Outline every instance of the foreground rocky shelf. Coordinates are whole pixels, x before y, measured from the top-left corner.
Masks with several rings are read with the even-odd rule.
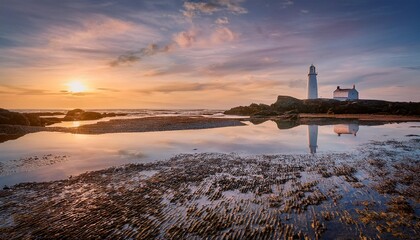
[[[61,181],[42,183],[23,183],[0,191],[0,239],[55,238],[84,239],[89,238],[136,239],[205,239],[275,239],[279,238],[310,239],[323,238],[327,239],[416,238],[420,230],[419,221],[420,161],[420,138],[410,138],[403,142],[374,142],[361,148],[359,153],[351,153],[312,155],[266,155],[243,157],[233,154],[223,154],[211,153],[179,155],[167,161],[144,164],[130,165],[87,173]]]

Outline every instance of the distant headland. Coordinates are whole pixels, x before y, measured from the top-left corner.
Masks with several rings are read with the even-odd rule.
[[[248,106],[239,106],[226,111],[223,113],[230,115],[253,116],[280,116],[286,114],[300,114],[304,113],[319,114],[327,114],[331,115],[336,114],[370,114],[391,115],[420,116],[420,102],[393,102],[381,100],[359,100],[343,101],[332,99],[306,99],[302,100],[288,96],[278,96],[277,101],[271,105],[254,103]]]
[[[302,100],[289,96],[278,96],[277,101],[271,105],[254,103],[248,106],[243,106],[235,107],[229,110],[225,111],[225,114],[247,116],[279,116],[286,115],[293,118],[293,114],[301,114],[305,113],[316,114],[366,114],[389,115],[420,116],[420,102],[392,102],[381,100],[365,100],[359,99],[359,94],[354,84],[352,88],[344,89],[339,86],[334,90],[332,99],[318,98],[318,82],[316,69],[314,65],[310,65],[309,69],[307,85],[307,99]]]

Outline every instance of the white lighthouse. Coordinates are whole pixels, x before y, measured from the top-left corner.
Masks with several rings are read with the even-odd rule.
[[[308,80],[308,92],[307,99],[316,99],[318,98],[317,79],[317,75],[314,64],[313,66],[312,64],[309,69]]]

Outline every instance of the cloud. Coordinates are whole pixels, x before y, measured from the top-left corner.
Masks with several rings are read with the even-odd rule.
[[[120,92],[120,90],[112,88],[98,88],[96,89],[100,91],[115,92]]]
[[[411,70],[415,70],[420,71],[420,66],[409,66],[407,67],[403,67],[403,68]]]
[[[63,91],[57,92],[49,91],[44,89],[26,88],[28,87],[13,86],[4,84],[0,84],[0,88],[3,88],[2,92],[3,94],[20,95],[57,95],[66,94],[62,92]]]
[[[215,21],[216,24],[220,24],[221,25],[230,23],[229,22],[229,21],[227,17],[220,17],[222,18],[217,18]]]
[[[309,13],[309,10],[303,9],[301,9],[300,12],[304,14],[305,14]]]
[[[202,73],[212,76],[220,76],[235,75],[247,73],[263,72],[268,73],[271,71],[275,71],[282,68],[289,68],[295,65],[299,59],[292,58],[292,56],[297,56],[302,51],[300,47],[292,45],[287,46],[271,47],[254,49],[254,50],[243,51],[236,54],[233,54],[224,59],[200,68]]]
[[[295,3],[291,0],[282,0],[281,4],[283,8],[286,8],[294,4]]]
[[[112,36],[124,35],[137,29],[142,27],[127,21],[123,21],[118,19],[100,14],[92,14],[89,18],[76,20],[76,22],[72,24],[64,24],[57,26],[51,26],[46,32],[44,36],[48,37],[48,44],[53,47],[66,47],[70,46],[75,47],[87,47],[91,41],[104,40]]]
[[[178,44],[179,46],[183,48],[190,47],[196,42],[196,37],[197,31],[194,29],[190,29],[192,30],[184,31],[180,32],[174,35],[173,38],[174,42]]]
[[[214,45],[231,42],[237,39],[238,34],[234,33],[232,30],[227,27],[222,27],[218,26],[210,32],[201,30],[197,28],[193,28],[187,31],[183,31],[178,33],[173,36],[173,41],[182,48],[187,48],[195,46],[196,47],[210,47]]]
[[[250,91],[254,91],[262,89],[273,89],[271,88],[287,85],[288,83],[283,83],[276,80],[263,79],[251,76],[241,81],[239,85],[237,81],[231,80],[216,81],[204,82],[174,82],[162,84],[157,86],[145,89],[139,89],[135,91],[143,94],[160,93],[165,93],[165,94],[177,92],[190,92],[213,91],[228,91],[233,92]]]
[[[127,53],[129,54],[121,55],[115,60],[110,62],[109,64],[111,67],[115,67],[124,64],[131,63],[139,61],[141,58],[133,53]]]
[[[144,57],[147,56],[151,56],[160,53],[165,53],[170,51],[173,49],[173,45],[171,44],[160,47],[156,44],[150,44],[148,47],[140,49],[140,50],[120,55],[117,59],[110,62],[108,66],[114,67],[139,61]]]
[[[203,14],[210,15],[216,12],[222,11],[226,11],[230,13],[237,14],[243,14],[249,12],[240,5],[244,0],[211,0],[207,2],[184,2],[184,9],[182,12],[186,17],[191,18],[198,15]]]
[[[155,93],[157,92],[162,93],[183,92],[199,91],[210,90],[219,90],[221,89],[226,90],[230,88],[229,84],[227,83],[217,82],[197,83],[179,82],[175,82],[173,83],[169,83],[158,86],[153,88],[147,89],[143,89],[137,90],[137,92],[146,93]]]
[[[171,74],[190,73],[194,70],[192,66],[183,64],[175,64],[177,65],[164,66],[166,67],[155,69],[151,69],[147,71],[142,75],[145,77],[149,77],[162,76]]]
[[[293,88],[306,88],[306,81],[301,79],[297,79],[299,80],[291,80],[287,82],[288,87]]]
[[[74,93],[66,90],[54,91],[44,89],[28,88],[29,87],[14,86],[2,84],[0,84],[0,88],[2,88],[5,90],[0,90],[0,93],[5,94],[15,95],[28,96],[78,96],[95,95],[95,93],[93,92],[84,92]]]
[[[228,17],[220,17],[215,20],[217,26],[209,31],[208,28],[204,28],[193,25],[190,29],[178,32],[172,35],[171,41],[165,46],[161,48],[155,44],[151,44],[147,47],[143,48],[138,51],[134,51],[122,54],[116,59],[107,64],[112,67],[115,67],[140,61],[143,57],[155,55],[155,54],[169,52],[173,50],[178,46],[182,49],[193,47],[203,48],[230,42],[238,38],[238,34],[234,33],[230,28],[223,26],[229,23]],[[184,10],[182,12],[188,19],[199,14],[205,14],[210,15],[215,12],[224,11],[235,14],[240,14],[247,13],[247,10],[239,5],[245,0],[212,0],[208,2],[184,2],[183,6]]]

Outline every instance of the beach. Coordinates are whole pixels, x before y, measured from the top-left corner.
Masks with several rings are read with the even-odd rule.
[[[259,155],[244,157],[234,154],[203,153],[199,154],[180,154],[167,161],[159,161],[147,164],[132,164],[90,172],[64,180],[40,183],[23,183],[0,191],[2,206],[0,210],[0,237],[10,239],[55,237],[68,238],[139,238],[179,239],[204,238],[237,239],[251,238],[258,239],[289,238],[305,239],[354,238],[399,238],[414,239],[420,229],[418,224],[419,198],[420,184],[418,174],[420,167],[419,138],[413,137],[405,141],[377,141],[360,148],[358,153],[328,154]]]

